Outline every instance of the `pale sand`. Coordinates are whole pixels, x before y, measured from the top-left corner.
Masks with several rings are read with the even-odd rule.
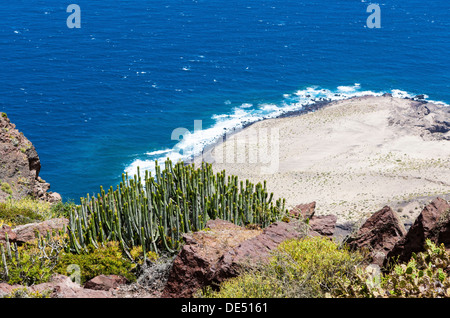
[[[225,142],[217,144],[204,154],[203,160],[212,163],[215,171],[225,170],[228,175],[237,175],[242,180],[248,179],[255,183],[266,180],[268,189],[277,198],[285,198],[288,207],[316,200],[316,215],[334,214],[338,216],[338,222],[353,221],[367,217],[387,204],[399,212],[403,218],[413,220],[420,211],[421,207],[431,199],[438,196],[450,199],[450,142],[449,133],[431,133],[424,128],[437,117],[432,111],[429,115],[420,114],[420,110],[413,109],[411,104],[421,104],[408,99],[366,96],[331,103],[315,112],[292,117],[263,120],[252,125],[229,137]],[[275,144],[267,150],[267,144],[261,136],[273,137],[279,141],[279,150]],[[444,110],[438,114],[448,123],[448,111]],[[236,147],[239,142],[243,142],[240,153]],[[428,110],[435,105],[425,104]],[[262,148],[262,155],[254,157]],[[273,170],[268,169],[270,159]],[[201,158],[196,158],[196,164],[200,162]]]

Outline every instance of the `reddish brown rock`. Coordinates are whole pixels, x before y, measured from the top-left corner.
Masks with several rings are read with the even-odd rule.
[[[16,240],[16,235],[8,225],[3,225],[0,229],[0,243],[5,242],[6,242],[6,235],[8,236],[8,240],[11,242],[17,241]]]
[[[212,268],[210,280],[216,284],[220,283],[229,278],[238,276],[242,268],[253,263],[264,262],[268,260],[273,250],[282,242],[288,239],[299,238],[304,238],[307,234],[307,230],[304,222],[290,222],[288,223],[279,221],[269,226],[259,235],[247,240],[235,248],[226,251],[216,264]]]
[[[387,255],[392,249],[398,241],[406,235],[406,231],[398,216],[389,206],[386,206],[371,216],[352,237],[348,238],[346,242],[351,249],[365,249],[369,251],[372,257],[373,263],[382,266]]]
[[[330,237],[334,235],[334,233],[337,221],[337,216],[333,215],[325,215],[323,216],[314,216],[310,219],[308,224],[310,225],[311,230],[321,235],[326,236],[330,236]]]
[[[84,288],[96,290],[103,290],[107,291],[119,287],[119,286],[127,283],[127,279],[121,276],[115,275],[100,275],[93,278],[85,283]]]
[[[162,296],[166,298],[173,297],[179,297],[181,298],[192,297],[193,293],[200,288],[210,284],[212,275],[211,270],[212,266],[217,262],[224,252],[237,246],[241,243],[250,238],[260,234],[262,230],[250,230],[233,224],[224,220],[216,219],[207,222],[205,230],[184,235],[185,243],[178,254],[173,263],[165,289]]]
[[[67,276],[57,274],[52,276],[49,282],[39,284],[27,287],[20,285],[9,285],[5,283],[0,283],[0,297],[1,297],[12,292],[16,289],[26,289],[30,292],[40,292],[41,294],[48,293],[51,298],[112,298],[116,296],[110,291],[86,289],[74,282]]]
[[[186,243],[175,259],[172,267],[166,287],[163,293],[163,297],[192,297],[196,290],[209,285],[219,283],[228,278],[237,276],[241,267],[246,265],[250,262],[258,262],[267,260],[271,252],[283,241],[287,239],[305,237],[307,232],[305,222],[276,222],[263,230],[247,229],[222,220],[213,220],[208,222],[206,230],[193,233],[185,236]]]
[[[38,291],[42,292],[47,291],[51,291],[50,297],[53,298],[112,298],[113,294],[108,291],[98,290],[86,289],[74,282],[68,277],[63,275],[54,275],[48,283],[44,283],[29,287],[30,291]]]
[[[36,232],[39,232],[42,236],[47,234],[47,232],[54,232],[58,233],[59,230],[64,230],[68,225],[69,221],[65,218],[56,218],[37,223],[33,223],[22,225],[17,227],[12,230],[16,236],[16,243],[20,244],[28,242],[35,240],[36,236]]]
[[[47,193],[51,186],[39,177],[39,173],[41,169],[40,159],[34,146],[16,127],[9,119],[5,113],[0,113],[0,178],[2,186],[0,190],[0,202],[11,196],[14,200],[29,196],[32,196],[43,200],[55,202],[59,200],[60,196],[56,194]]]
[[[306,204],[299,204],[289,211],[289,215],[293,217],[299,218],[300,215],[304,219],[311,219],[313,216],[315,212],[316,203],[314,200],[313,202]]]
[[[21,285],[10,285],[6,283],[0,283],[0,298],[2,298],[4,296],[9,294],[15,289],[22,287]]]
[[[408,261],[413,253],[417,253],[424,250],[425,239],[429,239],[438,244],[442,243],[448,247],[450,244],[450,204],[445,200],[441,198],[435,198],[432,202],[425,206],[405,236],[395,244],[394,248],[387,255],[388,259],[397,258],[401,262]]]

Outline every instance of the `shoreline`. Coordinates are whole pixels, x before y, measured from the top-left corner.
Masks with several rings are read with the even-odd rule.
[[[445,132],[446,127],[434,129],[432,125],[448,118],[450,108],[427,101],[420,97],[393,97],[388,93],[381,96],[364,95],[340,100],[321,101],[305,109],[288,112],[274,118],[263,119],[249,124],[229,134],[204,148],[202,154],[189,161],[198,164],[203,160],[212,164],[214,171],[226,170],[228,175],[236,175],[242,180],[248,179],[254,183],[266,180],[269,192],[274,192],[274,198],[286,198],[288,207],[315,201],[317,214],[336,214],[339,222],[355,221],[366,217],[387,205],[398,211],[406,223],[414,219],[422,206],[438,195],[448,200],[450,196],[450,171],[446,167],[450,166],[450,132]],[[249,140],[263,130],[268,131],[279,129],[279,169],[273,174],[260,174],[262,164],[249,161],[249,150],[258,151],[258,145]],[[215,153],[226,153],[233,148],[234,162],[229,162]],[[235,150],[239,142],[247,143],[246,154]],[[222,162],[217,162],[216,157],[221,157]]]

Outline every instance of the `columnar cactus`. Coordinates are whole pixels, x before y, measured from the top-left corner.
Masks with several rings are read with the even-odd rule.
[[[102,187],[96,197],[81,198],[81,204],[72,211],[70,216],[69,231],[70,246],[72,251],[81,252],[89,244],[96,246],[110,240],[118,240],[126,253],[132,246],[142,246],[145,251],[158,252],[162,250],[173,252],[179,247],[182,233],[201,230],[209,219],[221,218],[239,225],[254,223],[264,227],[281,218],[285,212],[284,200],[278,200],[273,204],[273,194],[267,193],[266,183],[254,185],[247,180],[239,182],[238,176],[226,176],[224,171],[214,174],[211,164],[202,163],[201,168],[195,168],[195,164],[185,165],[182,161],[174,164],[168,159],[164,164],[164,169],[155,161],[155,177],[147,170],[142,181],[139,167],[136,174],[132,179],[126,174],[122,174],[122,180],[115,190],[111,186],[107,193]]]

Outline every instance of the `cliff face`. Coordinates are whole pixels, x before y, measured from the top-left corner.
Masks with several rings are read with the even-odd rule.
[[[34,146],[22,133],[17,130],[15,125],[11,122],[5,113],[0,113],[0,201],[5,201],[9,196],[16,200],[27,196],[31,196],[45,201],[56,202],[61,200],[61,196],[57,193],[49,192],[50,184],[46,183],[39,175],[41,167],[40,159]]]

